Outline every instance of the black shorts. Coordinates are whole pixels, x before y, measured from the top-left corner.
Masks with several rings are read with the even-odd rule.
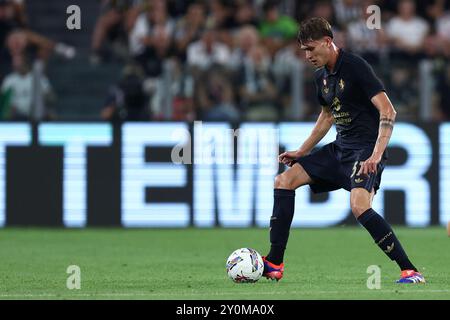
[[[324,146],[308,155],[296,159],[296,162],[300,164],[314,182],[309,185],[314,193],[327,192],[343,188],[349,192],[354,188],[363,188],[370,192],[373,190],[377,191],[380,186],[382,172],[385,166],[387,159],[387,155],[385,151],[381,161],[378,165],[376,174],[373,173],[368,176],[361,175],[357,175],[360,168],[360,162],[364,161],[372,155],[373,150],[373,146],[367,146],[360,149],[345,149],[334,142]]]

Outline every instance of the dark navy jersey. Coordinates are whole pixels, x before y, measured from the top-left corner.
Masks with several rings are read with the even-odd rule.
[[[369,145],[375,144],[378,135],[379,121],[379,112],[371,101],[372,97],[385,90],[383,84],[375,74],[371,66],[362,58],[356,55],[340,49],[337,61],[334,70],[330,73],[326,66],[316,70],[315,77],[319,102],[322,105],[330,108],[333,115],[337,131],[336,143],[345,148],[358,148]]]

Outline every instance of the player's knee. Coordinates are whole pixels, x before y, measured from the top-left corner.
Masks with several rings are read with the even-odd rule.
[[[355,202],[351,202],[351,208],[353,215],[357,218],[362,214],[369,209],[370,209],[370,205],[365,203]]]
[[[283,188],[285,184],[285,179],[282,174],[280,174],[276,176],[274,180],[274,188]]]
[[[288,175],[284,173],[282,174],[280,174],[275,177],[274,186],[275,189],[283,189],[294,190],[295,188],[293,185],[293,179],[290,179]]]

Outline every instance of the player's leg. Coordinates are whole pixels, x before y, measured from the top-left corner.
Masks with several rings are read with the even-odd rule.
[[[294,213],[295,195],[295,189],[303,185],[310,184],[312,180],[300,164],[296,163],[290,168],[281,174],[276,176],[274,184],[274,202],[273,213],[270,222],[270,238],[271,246],[269,254],[264,258],[266,267],[265,274],[266,277],[279,280],[282,275],[282,264],[287,243],[290,229]],[[276,271],[271,275],[271,270],[281,270],[280,272]]]
[[[307,173],[299,163],[295,163],[292,167],[289,168],[284,172],[276,176],[274,181],[274,185],[275,189],[294,190],[301,186],[312,183],[312,180]]]
[[[380,248],[389,258],[397,263],[402,272],[402,278],[411,278],[411,281],[403,281],[406,282],[425,282],[422,276],[417,271],[416,267],[412,264],[391,227],[386,221],[386,220],[374,211],[371,206],[374,193],[373,188],[371,194],[364,188],[353,188],[351,191],[351,208],[354,215],[358,222],[365,227]]]

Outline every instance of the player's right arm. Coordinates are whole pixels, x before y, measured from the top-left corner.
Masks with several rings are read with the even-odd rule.
[[[322,110],[310,135],[304,142],[298,150],[285,152],[279,155],[279,162],[284,163],[285,165],[292,166],[292,160],[308,154],[322,139],[327,133],[331,127],[333,123],[333,117],[330,108],[326,106],[322,106]]]

